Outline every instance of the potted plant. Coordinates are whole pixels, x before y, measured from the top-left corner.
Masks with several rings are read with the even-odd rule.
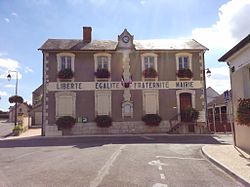
[[[181,120],[184,122],[192,122],[196,121],[199,117],[199,111],[198,111],[195,109],[191,107],[189,107],[186,109],[181,111]]]
[[[180,78],[192,78],[193,76],[193,74],[191,70],[189,69],[179,69],[177,73],[177,76]]]
[[[97,126],[102,127],[108,127],[112,125],[112,118],[110,116],[106,115],[98,115],[97,117],[96,115],[95,121],[97,125]]]
[[[13,135],[15,136],[19,136],[23,131],[24,130],[22,125],[16,125],[13,130]]]
[[[156,71],[153,67],[149,67],[151,68],[146,68],[143,72],[144,77],[147,78],[156,78],[158,75]]]
[[[58,130],[62,130],[64,136],[65,135],[66,135],[68,132],[69,134],[72,128],[75,124],[76,120],[71,116],[61,116],[63,117],[59,117],[56,122],[56,124],[58,128]]]
[[[142,117],[142,121],[144,121],[146,125],[153,126],[158,126],[160,123],[162,119],[158,114],[147,114]]]
[[[239,102],[237,112],[237,120],[239,123],[239,124],[243,125],[250,126],[250,99],[239,99]]]
[[[61,70],[60,70],[58,74],[58,78],[63,79],[72,79],[73,77],[73,73],[71,69],[63,69]]]
[[[109,78],[110,76],[110,71],[109,73],[108,69],[104,68],[98,68],[96,72],[95,73],[96,78]]]

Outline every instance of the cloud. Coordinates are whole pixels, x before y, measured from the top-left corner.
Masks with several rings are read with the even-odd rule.
[[[7,92],[3,91],[0,91],[0,96],[7,96],[8,95]]]
[[[210,27],[206,28],[197,28],[192,31],[192,37],[207,47],[211,49],[216,49],[220,48],[224,49],[228,49],[234,45],[250,33],[250,18],[249,14],[250,10],[250,0],[231,0],[225,4],[220,7],[219,12],[219,20],[215,24]]]
[[[3,87],[10,88],[14,88],[16,86],[12,84],[7,84]]]
[[[15,17],[19,15],[15,12],[12,12],[11,15]]]
[[[9,18],[4,18],[4,19],[8,24],[10,22]]]
[[[3,78],[1,79],[6,79],[9,72],[8,72],[9,70],[13,71],[17,71],[18,68],[20,68],[19,62],[15,60],[8,58],[0,58],[0,79]],[[16,73],[14,72],[10,72],[11,77],[16,77]],[[21,79],[22,77],[22,76],[20,72],[18,72],[18,79]]]
[[[29,73],[29,72],[33,73],[34,71],[34,70],[26,66],[25,69],[25,73]]]
[[[228,67],[217,67],[215,68],[210,68],[211,72],[211,77],[207,78],[206,79],[206,86],[209,87],[209,86],[216,90],[217,92],[222,93],[226,90],[230,90],[230,84],[229,71]]]

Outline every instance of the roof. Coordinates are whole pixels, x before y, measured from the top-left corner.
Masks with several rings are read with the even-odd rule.
[[[220,58],[219,57],[218,61],[223,62],[224,62],[238,51],[248,44],[249,42],[250,44],[250,34],[247,36],[239,42],[239,43],[226,53]]]
[[[213,106],[214,104],[219,105],[225,105],[224,94],[223,92],[222,94],[216,97],[215,98],[215,99],[208,103],[208,106]],[[231,96],[231,90],[229,91],[230,93]]]
[[[84,43],[83,40],[65,39],[49,39],[38,49],[41,50],[68,50],[79,51],[100,50],[116,50],[116,47],[118,43],[117,41],[105,40],[94,40],[90,43]],[[193,50],[208,50],[208,49],[196,41],[192,39],[181,39],[173,40],[163,39],[160,39],[156,40],[134,40],[135,49],[138,50],[188,50],[186,49]]]

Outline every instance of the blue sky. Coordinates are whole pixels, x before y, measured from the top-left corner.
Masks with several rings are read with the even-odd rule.
[[[48,38],[77,39],[82,39],[82,26],[92,26],[93,39],[106,39],[117,40],[117,36],[126,28],[137,39],[163,39],[193,38],[210,49],[206,54],[206,66],[212,70],[212,75],[207,81],[208,86],[211,86],[220,93],[224,90],[230,88],[227,66],[223,63],[220,63],[216,60],[243,38],[250,33],[250,20],[249,16],[250,8],[250,0],[158,0],[10,0],[0,0],[0,94],[1,98],[0,103],[0,110],[7,110],[10,105],[8,101],[9,96],[14,95],[15,89],[15,74],[12,74],[13,78],[10,82],[6,78],[9,70],[15,70],[19,72],[19,85],[18,94],[22,96],[25,101],[31,102],[31,93],[35,89],[42,83],[42,53],[37,50]]]

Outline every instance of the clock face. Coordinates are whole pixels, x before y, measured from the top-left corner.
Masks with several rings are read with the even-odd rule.
[[[124,43],[128,43],[129,41],[129,37],[128,36],[124,36],[122,39]]]

